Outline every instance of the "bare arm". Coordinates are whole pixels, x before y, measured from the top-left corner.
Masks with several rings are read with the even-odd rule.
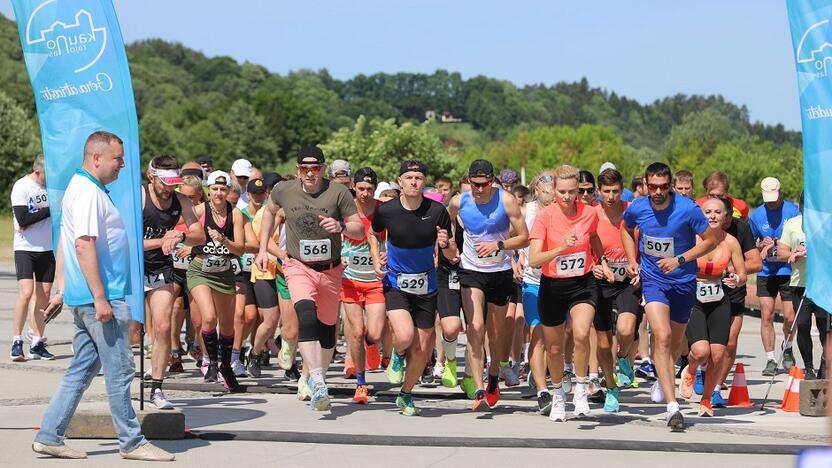
[[[539,268],[543,265],[552,261],[559,255],[570,248],[572,246],[566,245],[562,245],[558,248],[547,251],[542,251],[543,245],[543,240],[539,239],[531,239],[529,247],[529,265],[533,268]]]
[[[634,238],[634,229],[628,228],[627,226],[623,226],[620,230],[621,241],[627,257],[628,262],[627,271],[628,276],[635,277],[639,272],[639,267],[637,259],[637,251]]]

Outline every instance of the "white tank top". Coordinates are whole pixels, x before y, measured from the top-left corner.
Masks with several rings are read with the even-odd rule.
[[[527,284],[536,285],[540,285],[541,269],[539,268],[531,268],[529,264],[529,248],[528,246],[524,248],[525,258],[524,273],[523,282]],[[525,208],[525,220],[528,230],[531,231],[533,225],[538,211],[538,201],[533,201],[535,202],[526,203]]]

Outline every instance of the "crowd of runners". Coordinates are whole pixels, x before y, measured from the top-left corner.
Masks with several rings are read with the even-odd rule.
[[[221,382],[230,393],[243,390],[238,379],[260,379],[264,369],[276,366],[287,380],[297,381],[297,396],[319,412],[331,409],[327,383],[330,364],[343,359],[344,378],[355,379],[354,404],[371,404],[366,373],[384,371],[390,383],[401,387],[396,402],[403,415],[419,415],[412,389],[422,383],[461,389],[473,409],[498,406],[501,388],[527,384],[536,394],[540,413],[555,421],[590,415],[593,404],[608,414],[620,411],[620,394],[650,381],[652,401],[666,404],[667,425],[674,428],[684,424],[677,398],[699,398],[699,414],[710,416],[726,403],[722,393],[736,357],[749,280],[755,278],[762,320],[760,334],[768,359],[762,375],[775,375],[781,353],[784,369],[796,364],[791,339],[783,339],[776,350],[775,302],[779,296],[785,338],[797,319],[796,340],[807,379],[825,376],[825,361],[813,362],[813,321],[824,345],[829,316],[805,296],[807,254],[801,220],[802,204],[786,200],[776,177],[766,177],[759,185],[764,203],[752,211],[745,201],[731,196],[728,174],[715,171],[703,179],[704,194],[695,200],[695,175],[653,162],[629,184],[613,163],[603,163],[597,174],[566,165],[541,171],[525,187],[511,168],[497,172],[488,160],[475,160],[457,183],[446,177],[430,179],[430,169],[418,160],[402,160],[396,181],[381,181],[372,167],[353,169],[342,159],[327,164],[323,150],[313,146],[299,149],[294,174],[264,173],[244,159],[235,160],[228,173],[214,168],[210,156],[182,164],[169,154],[151,159],[142,192],[148,372],[151,403],[162,410],[174,407],[164,393],[164,378],[195,361],[206,382]],[[15,262],[20,293],[14,308],[12,360],[50,359],[42,309],[48,309],[56,269],[42,155],[36,158],[32,170],[12,187]],[[457,341],[464,332],[466,345],[462,354]],[[23,334],[28,313],[31,327]],[[343,342],[344,356],[335,350]]]

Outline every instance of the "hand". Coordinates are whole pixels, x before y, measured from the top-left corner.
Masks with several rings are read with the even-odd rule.
[[[789,263],[794,263],[798,260],[804,258],[806,258],[806,250],[804,246],[798,246],[791,254],[789,258]]]
[[[96,299],[94,303],[95,315],[96,320],[105,323],[109,322],[112,318],[112,309],[110,303],[105,299]]]
[[[723,283],[728,287],[732,289],[736,288],[738,286],[739,280],[739,276],[735,273],[731,273],[722,280]]]
[[[525,264],[523,263],[517,262],[519,263],[516,263],[515,275],[515,279],[518,280],[522,280],[525,274]]]
[[[386,265],[388,257],[386,252],[380,252],[379,255],[380,262],[384,265]]]
[[[53,296],[44,308],[40,309],[40,313],[45,317],[47,316],[50,311],[57,307],[61,306],[63,303],[63,293],[58,293]]]
[[[437,232],[437,244],[440,249],[444,249],[450,246],[449,240],[448,231],[437,226],[436,228]]]
[[[630,284],[635,287],[638,287],[640,283],[640,275],[636,275],[632,277],[630,281]]]
[[[176,244],[184,240],[184,236],[182,235],[181,231],[171,230],[164,235],[161,249],[164,255],[170,255],[172,251],[176,248]]]
[[[185,246],[183,247],[178,249],[173,252],[176,257],[181,259],[189,257],[192,253],[192,246]]]
[[[615,281],[615,276],[612,270],[606,262],[602,262],[600,266],[602,266],[602,271],[605,278],[608,283],[614,283]]]
[[[214,242],[218,244],[222,242],[223,241],[225,237],[223,234],[212,228],[208,228],[208,232],[209,236]]]
[[[262,272],[268,271],[268,261],[269,261],[267,253],[263,252],[258,252],[255,258],[255,262],[254,262],[258,269]]]
[[[342,225],[337,221],[333,218],[319,215],[319,225],[326,231],[331,234],[340,234],[342,231]]]
[[[595,264],[592,270],[593,275],[596,279],[600,280],[605,278],[605,273],[602,265],[600,264]]]
[[[564,245],[568,248],[574,247],[577,242],[577,236],[574,232],[564,239]]]
[[[476,252],[479,257],[486,257],[498,251],[499,249],[496,242],[480,242],[475,245]]]
[[[667,257],[659,260],[657,264],[664,274],[669,274],[679,267],[679,260],[675,257]]]
[[[628,264],[626,268],[626,275],[632,278],[636,278],[639,274],[639,267],[638,263],[634,262],[628,262]]]

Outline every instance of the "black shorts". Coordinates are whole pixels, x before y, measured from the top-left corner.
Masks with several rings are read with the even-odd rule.
[[[438,288],[437,306],[440,319],[448,317],[460,317],[461,305],[461,292],[458,281],[455,283],[458,288],[452,289],[449,285],[449,272],[442,268],[438,268],[437,273]]]
[[[509,299],[509,303],[514,304],[522,304],[522,285],[515,283],[515,287],[513,289],[512,294]]]
[[[234,282],[242,287],[243,293],[245,296],[245,306],[256,305],[256,299],[254,291],[253,285],[250,281],[244,280],[237,280]]]
[[[627,313],[635,314],[637,318],[637,324],[640,324],[644,312],[641,303],[641,292],[640,288],[632,286],[629,282],[624,282],[611,284],[604,282],[600,282],[600,292],[594,322],[594,326],[597,331],[611,331],[613,327],[614,309],[618,314]]]
[[[742,316],[745,312],[746,308],[744,303],[740,303],[731,301],[729,300],[731,311],[731,316],[733,317],[738,316]]]
[[[255,298],[255,301],[258,308],[266,309],[276,307],[278,306],[277,293],[277,286],[275,280],[263,279],[257,279],[252,287]]]
[[[552,278],[542,275],[539,289],[538,302],[540,319],[542,324],[550,327],[562,325],[565,321],[572,307],[579,304],[589,304],[597,307],[599,293],[597,283],[594,276],[590,273],[583,276],[570,278]]]
[[[769,277],[757,275],[757,297],[761,297],[776,298],[779,292],[782,301],[792,301],[792,290],[789,284],[790,282],[790,276],[786,275],[770,276]]]
[[[695,300],[692,310],[691,316],[686,329],[686,334],[689,345],[702,340],[708,341],[711,344],[716,344],[727,345],[730,331],[731,319],[731,304],[728,297],[724,296],[720,301],[708,303],[702,303]]]
[[[172,264],[171,262],[170,265],[161,266],[157,266],[153,268],[149,268],[145,264],[144,277],[144,290],[146,292],[174,283],[174,276]]]
[[[438,291],[422,296],[407,293],[395,288],[385,287],[384,292],[387,311],[398,310],[405,310],[409,311],[416,327],[420,329],[430,329],[434,327],[437,307],[437,303]]]
[[[180,285],[183,290],[187,289],[187,278],[186,280],[187,270],[185,269],[178,269],[174,268],[172,275],[174,283]]]
[[[510,299],[516,292],[516,285],[513,280],[513,273],[511,269],[497,272],[480,272],[471,270],[459,269],[460,284],[462,288],[479,289],[483,291],[486,302],[499,306],[503,306],[507,305]]]
[[[55,270],[55,260],[53,250],[41,252],[16,250],[14,253],[17,280],[33,279],[37,282],[50,283],[54,282]]]

